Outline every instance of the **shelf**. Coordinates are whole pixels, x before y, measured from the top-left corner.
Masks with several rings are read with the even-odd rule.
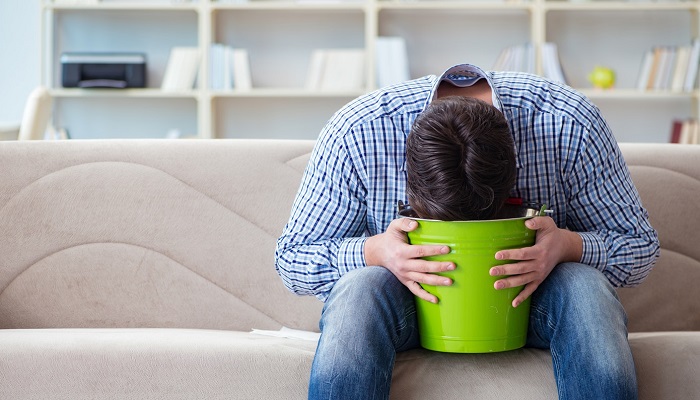
[[[490,2],[478,1],[474,2],[468,1],[402,1],[398,2],[377,2],[377,10],[422,10],[426,9],[435,10],[448,10],[452,9],[489,11],[490,10],[523,10],[530,11],[537,6],[530,2]]]
[[[671,119],[700,116],[700,92],[641,91],[634,89],[644,53],[654,46],[682,46],[700,35],[700,1],[625,1],[613,0],[571,1],[537,0],[255,0],[232,2],[209,0],[169,3],[162,0],[104,0],[96,4],[55,4],[46,0],[42,1],[42,29],[48,33],[42,44],[42,83],[53,88],[50,93],[57,101],[55,120],[74,131],[74,137],[106,137],[111,133],[99,124],[110,115],[129,115],[122,120],[131,125],[123,135],[162,136],[169,127],[204,138],[241,137],[314,138],[333,113],[352,99],[375,89],[377,37],[398,36],[405,38],[411,79],[440,72],[451,65],[468,62],[490,70],[503,49],[532,43],[538,56],[543,42],[555,43],[567,82],[599,105],[619,141],[666,141]],[[86,89],[60,88],[60,57],[62,51],[86,51],[141,52],[147,54],[147,89]],[[366,49],[365,89],[330,92],[305,90],[305,82],[314,50],[341,48]],[[249,50],[252,90],[211,90],[210,47],[214,42]],[[172,46],[198,47],[203,56],[196,89],[180,92],[166,92],[159,90]],[[616,90],[592,90],[586,76],[597,64],[611,68],[617,73]],[[542,61],[535,61],[535,71],[543,73]]]
[[[213,97],[224,98],[247,97],[276,98],[355,98],[367,92],[365,91],[313,91],[302,89],[287,89],[265,88],[260,88],[247,91],[210,91],[209,94]]]
[[[606,99],[629,100],[637,101],[654,100],[683,99],[692,99],[697,97],[697,92],[690,93],[661,91],[642,91],[634,89],[611,89],[607,90],[599,89],[587,89],[577,89],[582,93],[591,99]]]
[[[693,11],[697,9],[697,2],[654,2],[632,1],[592,1],[586,2],[582,1],[566,2],[556,2],[551,1],[542,3],[545,11],[553,10],[576,11],[670,11]]]
[[[52,97],[91,97],[114,98],[195,98],[199,95],[196,90],[185,92],[173,92],[163,91],[159,89],[110,89],[92,88],[88,89],[78,88],[62,88],[60,89],[51,89],[50,93]]]
[[[345,1],[331,2],[320,1],[298,1],[300,2],[286,1],[254,2],[240,3],[213,3],[211,7],[212,11],[243,10],[281,10],[302,11],[325,10],[364,10],[366,7],[366,3]]]
[[[113,3],[81,4],[57,4],[49,3],[41,5],[46,9],[58,11],[63,10],[113,10],[136,11],[154,10],[161,11],[197,11],[202,7],[197,3],[152,3],[144,2],[140,3],[134,2],[127,2],[121,3],[115,2]]]

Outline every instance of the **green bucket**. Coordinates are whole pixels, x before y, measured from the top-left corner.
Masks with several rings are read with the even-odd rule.
[[[510,304],[524,286],[500,290],[494,289],[494,283],[504,276],[490,276],[489,271],[491,267],[509,262],[495,259],[495,253],[500,250],[527,247],[535,243],[535,232],[525,227],[525,220],[543,213],[544,208],[517,207],[511,206],[504,218],[480,221],[447,221],[429,220],[412,217],[412,209],[400,205],[399,217],[410,217],[418,222],[418,228],[408,233],[409,243],[420,245],[448,245],[452,251],[448,254],[425,258],[437,261],[452,261],[456,266],[455,270],[438,274],[451,278],[454,283],[450,286],[436,286],[421,284],[424,289],[440,300],[435,304],[416,297],[417,315],[421,346],[430,350],[455,353],[479,353],[507,351],[523,347],[526,341],[530,307],[529,298],[515,308]]]

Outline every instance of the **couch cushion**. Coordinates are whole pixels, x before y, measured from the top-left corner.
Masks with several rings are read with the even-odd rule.
[[[697,379],[697,372],[700,368],[700,332],[655,332],[651,333],[634,333],[630,335],[630,343],[633,353],[637,374],[640,399],[697,399],[700,392],[700,379]]]
[[[620,145],[643,204],[648,211],[652,225],[658,231],[661,247],[661,255],[655,267],[645,281],[636,288],[622,289],[618,291],[628,314],[630,331],[649,331],[700,330],[700,297],[694,294],[698,291],[694,286],[700,282],[700,247],[698,243],[700,224],[700,203],[697,199],[700,194],[700,146],[669,144],[628,144]]]
[[[282,326],[317,331],[321,305],[315,298],[294,296],[283,285],[274,268],[274,245],[287,219],[313,142],[272,140],[97,140],[93,141],[0,142],[0,159],[5,167],[0,175],[0,255],[0,328],[103,327],[151,327],[249,330],[253,328],[276,329]]]
[[[20,330],[0,330],[2,353],[0,357],[0,399],[118,399],[122,400],[137,399],[300,399],[306,397],[311,363],[315,349],[316,342],[269,337],[240,332],[205,330],[168,329],[24,329]]]
[[[151,399],[155,397],[171,399],[306,399],[310,370],[316,342],[268,337],[250,333],[206,330],[168,329],[27,329],[21,330],[0,330],[1,355],[0,360],[0,399],[25,398],[80,399]],[[434,398],[449,399],[557,399],[549,351],[524,349],[492,354],[449,354],[417,349],[398,354],[394,371],[391,398],[401,400]],[[700,393],[700,381],[696,377],[700,355],[700,332],[677,332],[673,333],[636,333],[629,336],[636,364],[641,400],[674,399],[690,399]]]

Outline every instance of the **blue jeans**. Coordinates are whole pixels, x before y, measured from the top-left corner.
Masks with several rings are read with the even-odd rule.
[[[557,266],[532,296],[527,347],[550,349],[553,360],[553,368],[560,399],[637,399],[637,390],[634,363],[627,338],[626,315],[613,288],[601,272],[589,266],[576,263],[565,263]],[[337,282],[325,304],[320,322],[321,336],[312,367],[308,399],[388,399],[396,352],[420,347],[413,294],[383,267],[368,267],[349,272]]]

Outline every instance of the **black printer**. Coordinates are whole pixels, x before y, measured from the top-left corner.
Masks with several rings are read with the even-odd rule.
[[[146,55],[141,53],[63,53],[60,58],[62,69],[62,87],[97,88],[146,88]]]

